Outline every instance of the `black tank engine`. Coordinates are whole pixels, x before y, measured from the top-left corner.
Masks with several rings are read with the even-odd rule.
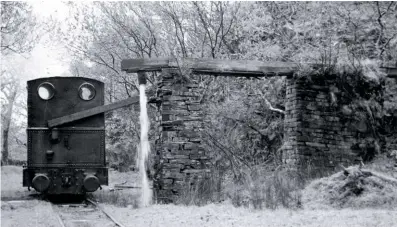
[[[104,84],[98,80],[80,77],[51,77],[28,81],[27,85],[28,93],[28,124],[27,133],[28,137],[27,158],[27,165],[23,171],[23,187],[34,187],[38,192],[49,194],[82,194],[95,191],[102,185],[108,185],[108,171],[105,158],[105,126],[104,111],[97,109],[104,105]],[[51,120],[63,118],[62,124],[50,124]]]

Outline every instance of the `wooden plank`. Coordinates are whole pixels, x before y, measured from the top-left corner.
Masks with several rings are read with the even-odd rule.
[[[217,59],[209,59],[187,58],[182,59],[160,58],[153,58],[149,59],[126,59],[121,62],[121,69],[129,73],[134,73],[148,71],[160,71],[164,68],[180,68],[191,69],[193,73],[200,74],[206,74],[224,76],[260,77],[281,76],[286,76],[291,75],[298,69],[300,64],[295,62],[266,62],[250,60],[239,60]],[[397,68],[393,67],[383,67],[382,69],[390,78],[397,78]],[[302,64],[310,65],[314,67],[321,67],[321,64],[303,63]]]
[[[237,76],[254,77],[263,76],[286,75],[292,74],[298,67],[298,63],[286,62],[265,62],[245,60],[234,60],[212,59],[207,59],[185,58],[180,60],[174,59],[152,58],[154,59],[126,59],[121,61],[121,69],[129,73],[135,73],[141,71],[160,71],[164,68],[185,68],[192,69],[194,73],[201,74],[207,74],[224,75]]]
[[[266,62],[247,60],[235,60],[213,59],[202,59],[186,58],[178,61],[176,60],[170,60],[169,67],[175,67],[188,68],[193,70],[193,72],[200,74],[211,74],[237,76],[245,75],[248,76],[268,76],[283,75],[287,75],[291,74],[298,69],[299,65],[297,63],[289,62]]]
[[[152,58],[148,59],[125,59],[121,61],[121,69],[122,71],[126,71],[128,73],[135,73],[141,71],[161,71],[162,68],[165,68],[169,67],[169,61],[171,61],[167,58]]]
[[[48,121],[48,125],[50,128],[58,126],[78,120],[98,114],[106,112],[126,106],[131,105],[137,103],[139,103],[139,97],[132,97],[121,101],[106,105],[96,107],[65,116],[59,118],[53,119]]]

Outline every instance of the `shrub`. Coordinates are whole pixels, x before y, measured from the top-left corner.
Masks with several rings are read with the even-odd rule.
[[[212,202],[215,202],[219,191],[217,187],[220,179],[216,177],[216,174],[208,174],[204,176],[196,175],[190,176],[184,179],[181,190],[180,190],[176,201],[175,202],[176,204],[191,205],[196,205],[200,206],[205,205]]]
[[[282,207],[287,208],[299,208],[301,203],[300,189],[302,188],[303,182],[302,178],[294,171],[280,168],[273,171],[265,170],[257,167],[247,172],[240,179],[226,185],[225,194],[231,200],[233,205],[240,206],[251,207],[255,209],[261,209],[265,208],[274,209]]]
[[[313,209],[344,208],[395,208],[397,205],[397,179],[378,172],[360,168],[356,166],[346,169],[331,176],[319,179],[312,182],[303,190],[302,200],[305,208]]]

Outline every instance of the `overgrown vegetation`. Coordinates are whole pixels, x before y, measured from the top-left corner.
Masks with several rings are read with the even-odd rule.
[[[303,203],[305,208],[314,209],[324,209],[335,208],[339,209],[344,208],[381,208],[392,209],[396,207],[397,203],[397,179],[370,169],[356,167],[350,167],[329,177],[324,178],[313,181],[303,191]]]

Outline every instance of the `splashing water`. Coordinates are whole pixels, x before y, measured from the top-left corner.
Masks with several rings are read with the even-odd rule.
[[[147,112],[147,99],[145,91],[145,87],[144,83],[139,85],[140,97],[140,118],[141,130],[139,156],[138,155],[139,163],[139,170],[141,177],[142,181],[141,200],[141,206],[144,207],[150,205],[152,198],[152,191],[150,188],[148,179],[146,171],[148,159],[150,151],[150,147],[148,138],[149,124],[149,120]]]

